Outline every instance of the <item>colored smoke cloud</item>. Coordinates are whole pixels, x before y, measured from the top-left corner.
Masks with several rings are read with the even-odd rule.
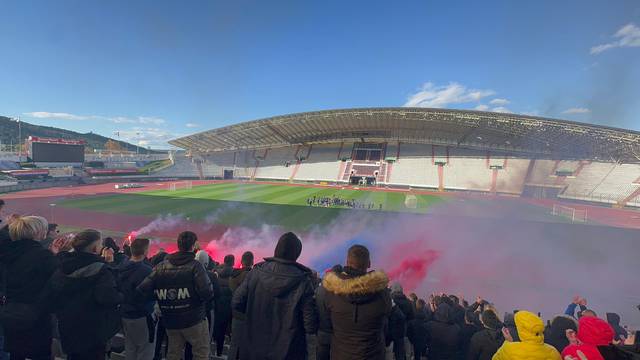
[[[151,233],[163,232],[172,230],[184,227],[186,219],[184,215],[174,215],[170,213],[164,215],[160,215],[155,219],[148,224],[141,228],[135,231],[136,236],[145,235]]]
[[[636,255],[640,252],[639,231],[606,227],[532,221],[529,213],[519,214],[521,204],[507,200],[476,202],[468,199],[439,204],[429,216],[399,213],[382,213],[356,210],[343,213],[329,224],[314,226],[299,235],[304,245],[300,262],[322,273],[336,264],[344,264],[348,247],[356,243],[369,247],[372,259],[372,268],[385,270],[390,278],[401,283],[406,291],[416,292],[423,299],[433,292],[462,293],[468,300],[480,296],[494,302],[500,311],[523,309],[542,312],[546,319],[561,312],[576,293],[589,299],[589,306],[600,312],[612,311],[621,313],[626,324],[640,325],[640,317],[635,307],[640,302],[640,298],[628,290],[640,268]],[[188,224],[199,234],[201,246],[218,262],[227,254],[234,254],[238,262],[243,251],[252,251],[257,262],[272,255],[279,236],[289,229],[265,223],[254,227],[239,226],[219,228],[225,210],[217,210],[200,223]],[[138,231],[157,232],[172,228],[177,231],[184,230],[184,216],[173,215],[158,218]],[[175,249],[174,242],[157,244],[171,251]],[[202,230],[214,228],[220,230],[209,232]]]

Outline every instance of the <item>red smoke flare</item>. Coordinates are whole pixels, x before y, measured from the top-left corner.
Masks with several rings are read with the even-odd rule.
[[[402,260],[400,265],[388,271],[388,275],[391,280],[400,282],[402,285],[405,291],[411,291],[417,288],[427,276],[430,266],[439,258],[440,253],[434,250],[426,250],[417,255],[411,255]]]
[[[136,231],[132,231],[125,237],[124,242],[125,245],[131,245],[132,241],[136,239],[137,235],[137,233]]]

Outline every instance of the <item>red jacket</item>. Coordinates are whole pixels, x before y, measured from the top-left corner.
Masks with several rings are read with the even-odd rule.
[[[563,358],[568,355],[578,358],[577,352],[580,351],[585,355],[588,360],[604,360],[597,347],[597,346],[610,344],[614,338],[615,333],[612,327],[605,321],[596,317],[582,317],[579,321],[577,338],[580,340],[580,344],[576,345],[570,345],[565,348],[562,353]]]

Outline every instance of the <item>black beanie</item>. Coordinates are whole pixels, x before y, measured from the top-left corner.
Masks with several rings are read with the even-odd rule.
[[[485,327],[495,330],[497,330],[500,326],[500,321],[497,317],[496,313],[494,311],[490,310],[486,310],[484,311],[483,311],[481,316],[481,320]]]
[[[274,253],[274,257],[290,261],[296,261],[300,255],[302,250],[302,244],[299,238],[292,232],[289,232],[282,235],[278,241]]]

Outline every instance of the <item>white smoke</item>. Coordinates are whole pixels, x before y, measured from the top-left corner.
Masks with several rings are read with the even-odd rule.
[[[182,214],[174,215],[170,213],[164,215],[160,215],[155,219],[148,224],[141,228],[135,231],[137,236],[151,233],[158,232],[168,231],[180,228],[184,228],[186,221],[186,217]]]

